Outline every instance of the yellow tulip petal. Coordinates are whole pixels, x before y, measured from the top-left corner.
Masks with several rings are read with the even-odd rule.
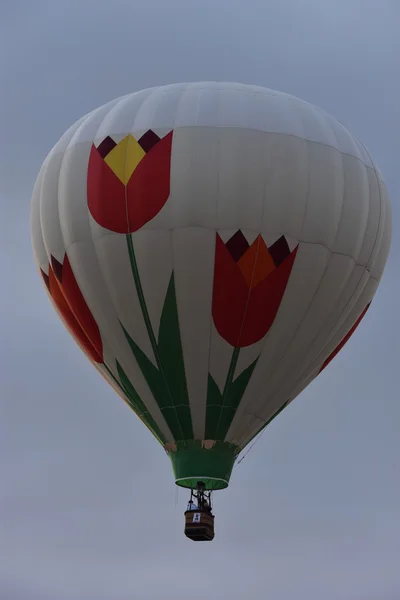
[[[107,155],[104,160],[124,185],[126,185],[135,169],[146,153],[130,133],[118,143]]]

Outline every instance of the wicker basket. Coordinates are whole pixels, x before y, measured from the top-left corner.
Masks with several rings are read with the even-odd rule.
[[[207,511],[194,510],[185,512],[185,535],[194,541],[211,541],[214,537],[214,515]]]

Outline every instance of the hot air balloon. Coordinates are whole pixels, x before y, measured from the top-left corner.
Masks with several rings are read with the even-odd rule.
[[[391,234],[390,208],[384,183],[366,148],[347,128],[320,109],[287,94],[253,86],[227,83],[190,83],[151,88],[119,98],[91,112],[71,127],[49,153],[36,180],[32,202],[32,236],[36,263],[54,308],[87,357],[161,444],[171,460],[176,484],[192,491],[185,517],[185,534],[193,540],[211,540],[215,534],[210,492],[228,487],[233,466],[240,452],[324,369],[350,337],[368,310],[382,275],[389,250]]]

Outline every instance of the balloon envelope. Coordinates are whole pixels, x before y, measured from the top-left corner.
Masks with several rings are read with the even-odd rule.
[[[390,211],[385,186],[365,147],[349,130],[321,110],[291,96],[262,88],[235,84],[193,83],[148,89],[119,98],[85,116],[66,132],[45,160],[34,189],[32,205],[32,235],[36,260],[54,307],[87,356],[165,448],[172,461],[177,484],[193,488],[200,479],[208,489],[226,488],[237,453],[316,377],[348,339],[368,309],[382,275],[390,244]]]

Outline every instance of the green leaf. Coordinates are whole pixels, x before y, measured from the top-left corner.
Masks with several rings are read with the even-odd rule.
[[[215,439],[224,440],[235,415],[237,409],[241,401],[250,379],[258,360],[258,356],[254,362],[245,369],[230,385],[226,391],[220,416]]]
[[[226,385],[225,393],[221,393],[216,383],[209,373],[207,397],[206,426],[206,439],[224,440],[234,417],[258,360],[258,358],[250,365],[233,381]]]
[[[225,400],[224,405],[232,407],[236,409],[238,406],[242,398],[258,360],[258,358],[250,365],[233,381],[231,385],[227,391],[227,395]]]
[[[182,429],[179,421],[171,408],[173,404],[170,392],[166,383],[165,378],[146,355],[133,340],[125,329],[121,323],[122,328],[140,369],[162,413],[171,432],[175,439],[182,439]]]
[[[208,379],[207,399],[206,418],[206,424],[205,439],[216,439],[216,430],[219,419],[221,413],[222,401],[223,396],[211,374],[209,374]]]
[[[122,388],[125,393],[132,408],[137,415],[150,430],[160,443],[164,444],[166,441],[164,436],[148,410],[141,399],[139,395],[122,368],[118,361],[116,361],[116,365]]]
[[[178,315],[176,297],[176,293],[174,279],[174,274],[172,273],[167,292],[161,316],[157,346],[161,365],[166,384],[182,430],[183,439],[189,439],[193,438],[193,432],[185,370]]]

